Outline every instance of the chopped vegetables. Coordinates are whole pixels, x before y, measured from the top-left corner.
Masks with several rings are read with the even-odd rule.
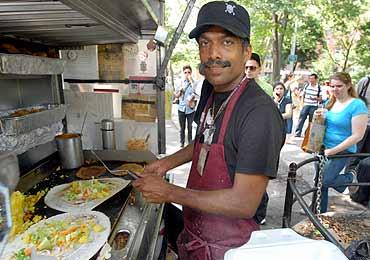
[[[108,197],[111,193],[114,188],[114,184],[109,182],[97,180],[96,179],[92,179],[87,181],[75,181],[71,183],[67,189],[63,192],[63,197],[66,201],[78,204],[97,199],[102,199]]]
[[[16,260],[29,260],[31,259],[31,255],[32,251],[31,248],[23,248],[19,250],[16,254],[14,258]]]
[[[22,240],[25,244],[36,248],[37,252],[50,252],[51,255],[58,256],[79,247],[83,244],[89,243],[91,241],[90,234],[93,232],[101,232],[105,229],[95,221],[97,220],[93,217],[84,216],[86,217],[71,218],[62,220],[56,220],[44,223],[45,225],[25,234]]]

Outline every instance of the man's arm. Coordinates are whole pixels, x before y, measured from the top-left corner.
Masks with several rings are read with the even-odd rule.
[[[171,155],[164,158],[165,160],[166,158],[168,170],[172,169],[183,164],[188,162],[191,161],[193,153],[194,145],[193,143],[188,145],[184,148]]]
[[[172,169],[183,164],[188,162],[191,161],[193,153],[194,145],[195,144],[189,144],[189,145],[173,154],[156,161],[150,163],[150,164],[146,165],[144,169],[144,173],[140,175],[142,176],[155,174],[162,176],[164,176],[168,170]]]
[[[149,202],[157,203],[172,202],[179,204],[208,213],[238,218],[252,218],[255,214],[267,186],[269,178],[262,175],[256,175],[242,174],[236,173],[233,188],[208,191],[203,191],[187,189],[170,184],[166,182],[158,176],[149,176],[136,181],[132,184],[141,191],[145,199]]]

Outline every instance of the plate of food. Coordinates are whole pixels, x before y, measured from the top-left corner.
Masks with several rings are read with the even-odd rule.
[[[107,240],[110,233],[110,222],[107,216],[100,212],[92,211],[81,213],[66,213],[57,215],[44,220],[30,227],[27,231],[22,234],[17,236],[14,240],[6,245],[2,259],[11,260],[30,260],[32,251],[38,255],[41,260],[44,257],[53,257],[50,259],[71,260],[89,259],[97,253]]]
[[[45,197],[45,204],[51,208],[64,212],[83,212],[89,210],[91,210],[117,193],[128,185],[131,181],[118,178],[99,178],[101,179],[82,180],[56,186],[49,191]]]

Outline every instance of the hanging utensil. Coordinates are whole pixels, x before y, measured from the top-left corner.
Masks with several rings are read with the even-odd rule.
[[[84,127],[88,112],[86,112],[84,116],[84,118],[81,129],[80,133],[81,137],[83,132]]]
[[[149,134],[146,136],[145,143],[147,143],[149,138],[150,138],[150,134]]]

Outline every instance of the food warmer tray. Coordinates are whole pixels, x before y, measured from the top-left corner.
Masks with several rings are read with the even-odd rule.
[[[36,107],[43,109],[42,111],[21,116],[13,117],[9,116],[5,116],[0,118],[0,134],[4,134],[8,136],[13,136],[18,135],[29,132],[33,130],[44,126],[48,126],[52,124],[60,121],[64,118],[66,114],[66,110],[67,106],[63,104],[59,105],[47,105]]]

